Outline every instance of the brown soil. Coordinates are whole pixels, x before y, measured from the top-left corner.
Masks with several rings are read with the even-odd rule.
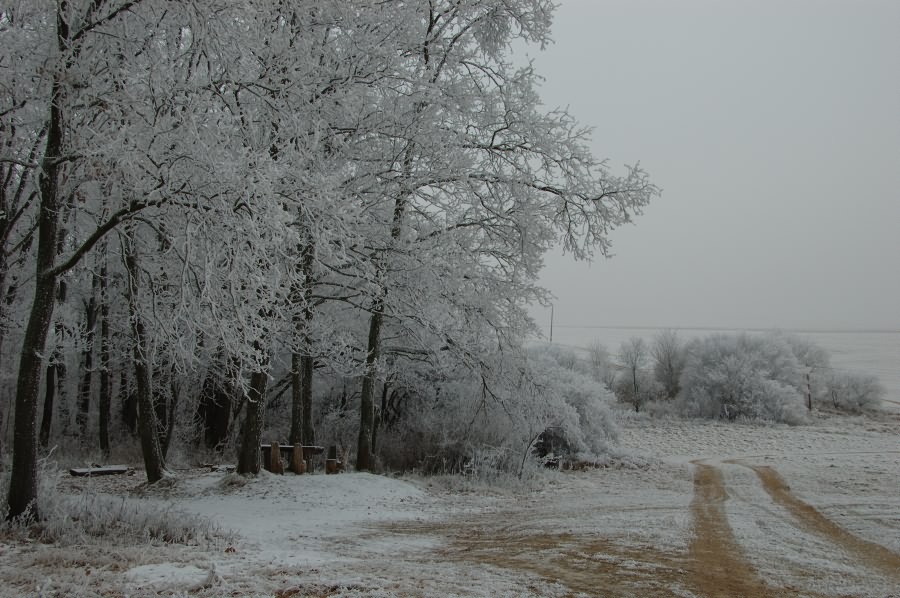
[[[765,490],[775,502],[784,507],[808,530],[821,536],[838,545],[868,566],[881,571],[900,580],[900,556],[877,543],[867,541],[847,531],[826,517],[812,506],[795,496],[786,482],[773,468],[765,466],[746,466],[753,470],[760,479]]]
[[[574,595],[614,597],[625,596],[668,597],[683,595],[676,590],[685,587],[686,574],[677,555],[666,554],[649,547],[623,547],[610,541],[567,534],[505,536],[495,530],[479,530],[476,534],[467,533],[456,537],[445,554],[451,558],[530,573],[548,582],[561,584]]]
[[[702,595],[712,597],[765,597],[774,595],[772,590],[759,580],[753,568],[745,559],[728,524],[724,505],[728,497],[720,469],[695,461],[694,488],[694,498],[691,504],[691,510],[694,522],[694,537],[689,548],[691,573],[690,577],[691,585]]]

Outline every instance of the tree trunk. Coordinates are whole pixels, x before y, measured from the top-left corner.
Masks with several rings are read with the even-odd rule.
[[[301,353],[294,351],[291,357],[291,424],[289,438],[289,442],[293,445],[299,445],[304,443],[303,424],[302,398],[303,394],[303,381],[301,361],[302,357]]]
[[[24,338],[16,389],[12,469],[8,497],[8,519],[16,518],[29,512],[35,518],[39,517],[35,502],[37,498],[37,464],[36,411],[43,352],[55,301],[55,277],[38,274],[35,295]],[[54,227],[55,222],[51,224],[44,222],[56,218],[55,209],[51,210],[42,204],[38,264],[38,272],[45,270],[44,265],[51,266],[55,252],[55,233],[51,237],[49,251],[43,248],[46,229]]]
[[[360,418],[356,470],[361,471],[369,471],[374,464],[373,446],[374,422],[374,399],[378,359],[380,354],[380,337],[383,320],[383,300],[378,299],[372,311],[369,330],[365,370],[362,387],[360,406]]]
[[[265,394],[268,378],[266,371],[257,371],[252,374],[246,402],[247,406],[241,432],[241,443],[238,460],[237,473],[245,475],[249,474],[256,475],[260,470],[260,449],[263,420],[265,405]]]
[[[378,438],[381,430],[383,426],[386,415],[388,394],[390,385],[386,380],[382,387],[382,389],[380,405],[375,407],[375,413],[372,440],[372,449],[373,453],[377,452]]]
[[[56,376],[57,366],[51,363],[47,368],[46,375],[45,391],[39,437],[40,446],[44,448],[48,448],[52,427],[52,423],[54,408],[54,402],[56,390]],[[55,356],[50,359],[55,359]]]
[[[301,357],[301,372],[303,380],[303,384],[301,398],[302,412],[303,430],[301,438],[302,442],[311,445],[315,443],[315,433],[312,416],[312,408],[313,398],[312,385],[314,366],[314,357],[310,355],[305,355]]]
[[[301,312],[294,315],[295,334],[306,353],[295,351],[292,355],[292,405],[290,441],[294,444],[312,444],[314,440],[314,431],[312,423],[312,389],[314,357],[310,355],[312,340],[309,335],[309,329],[313,316],[309,301],[314,273],[315,245],[312,239],[307,238],[300,252],[300,272],[302,276],[302,283],[295,284],[291,298],[295,309],[302,306]]]
[[[165,464],[158,439],[158,426],[156,418],[152,385],[152,369],[149,362],[147,334],[144,323],[139,311],[138,298],[140,271],[134,243],[133,229],[127,235],[124,259],[128,277],[128,299],[133,339],[133,353],[138,409],[138,428],[148,483],[152,484],[166,476]]]
[[[12,469],[9,488],[7,519],[13,519],[31,511],[32,516],[39,517],[35,503],[37,496],[37,460],[36,415],[42,365],[48,331],[53,313],[57,286],[57,275],[52,271],[55,261],[60,208],[59,181],[63,140],[63,96],[62,75],[53,75],[45,152],[42,159],[39,180],[40,203],[34,296],[24,335],[17,379],[15,409]],[[59,8],[57,12],[57,46],[62,53],[68,45],[68,27]]]
[[[164,368],[160,367],[153,369],[152,377],[154,382],[153,391],[153,401],[156,423],[157,442],[159,445],[164,460],[167,453],[166,446],[170,424],[169,417],[169,409],[172,398],[169,393],[169,382],[163,374]]]
[[[366,363],[362,386],[360,406],[360,426],[357,450],[357,471],[369,471],[373,465],[374,399],[377,369],[377,364],[380,354],[381,331],[384,315],[386,288],[381,284],[381,295],[374,299],[371,314],[367,348]],[[394,244],[400,237],[406,206],[406,195],[400,195],[395,202],[390,233],[391,240]],[[408,148],[404,161],[404,171],[408,171],[411,164],[411,152]],[[383,265],[379,265],[379,280],[383,275]]]
[[[71,413],[66,386],[67,370],[66,364],[61,354],[56,350],[55,373],[55,403],[61,436],[69,436],[72,434],[71,429]],[[63,335],[63,329],[60,325],[58,334]]]
[[[315,440],[315,434],[312,419],[312,384],[314,372],[314,357],[294,352],[292,356],[292,401],[290,443],[295,444],[313,444]]]
[[[637,370],[636,366],[632,368],[633,384],[633,398],[635,410],[636,413],[640,411],[640,398],[638,394]]]
[[[119,393],[118,391],[122,420],[132,435],[137,435],[138,410],[136,394],[129,388],[129,382],[126,370],[123,366],[120,376]]]
[[[94,341],[97,318],[97,302],[96,295],[99,285],[99,278],[95,274],[92,278],[92,294],[85,306],[85,346],[82,356],[82,365],[81,378],[79,383],[77,403],[76,422],[82,446],[87,445],[88,441],[87,429],[89,424],[91,389],[91,384],[93,373],[93,359]]]
[[[176,412],[180,397],[180,390],[177,383],[173,380],[170,384],[170,398],[166,420],[167,424],[161,446],[163,457],[166,458],[173,438],[176,424]]]
[[[99,444],[104,457],[108,457],[110,452],[109,433],[111,398],[110,347],[109,306],[107,291],[106,247],[104,244],[100,277],[100,353],[99,357],[100,375],[100,384],[98,401],[99,415]]]
[[[214,365],[208,371],[202,386],[197,411],[197,417],[202,422],[203,430],[203,440],[206,447],[210,449],[221,450],[226,442],[228,435],[228,429],[231,417],[233,388],[229,385],[220,382],[216,371],[217,367],[224,371],[226,364],[224,352],[221,348],[217,353]],[[222,375],[230,375],[229,371]]]

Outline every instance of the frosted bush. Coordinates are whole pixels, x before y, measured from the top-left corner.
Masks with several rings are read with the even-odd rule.
[[[878,409],[881,405],[881,401],[885,394],[885,390],[876,377],[871,375],[843,372],[834,372],[828,378],[825,385],[825,392],[826,400],[836,409],[852,413],[859,413],[863,411]]]
[[[683,412],[691,416],[732,420],[743,418],[767,420],[796,424],[805,419],[803,400],[804,371],[786,340],[775,335],[741,335],[716,335],[691,343],[688,348],[688,357],[681,380],[682,389],[678,402]]]
[[[586,458],[606,454],[617,437],[618,431],[608,407],[612,395],[592,378],[588,368],[574,353],[553,348],[535,348],[522,355],[497,357],[490,370],[477,373],[463,368],[444,374],[442,379],[417,386],[407,399],[402,417],[389,429],[379,432],[378,450],[388,467],[400,469],[418,469],[426,473],[458,473],[481,477],[524,472],[534,446],[543,432],[552,429],[564,436],[570,457]]]
[[[795,357],[806,374],[809,387],[802,390],[810,393],[815,401],[826,400],[828,380],[831,376],[831,365],[829,352],[805,337],[794,334],[776,333],[777,337],[783,339],[790,347]]]
[[[622,402],[631,405],[636,412],[640,412],[643,407],[649,403],[665,397],[665,390],[650,371],[644,370],[631,371],[625,370],[617,373],[613,388],[617,399]]]

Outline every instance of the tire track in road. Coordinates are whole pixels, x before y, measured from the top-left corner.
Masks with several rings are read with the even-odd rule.
[[[853,534],[832,521],[811,505],[800,499],[792,493],[788,484],[774,469],[768,466],[748,465],[743,463],[735,462],[754,471],[762,483],[764,489],[774,502],[785,508],[808,530],[817,534],[838,545],[870,567],[879,570],[900,581],[900,555],[879,544],[865,540]]]
[[[688,566],[692,584],[701,595],[709,597],[731,597],[740,596],[751,598],[771,596],[773,592],[758,577],[754,569],[745,558],[728,523],[724,504],[728,497],[721,471],[714,466],[694,461],[694,496],[690,507],[694,525],[694,535],[689,548],[690,562]]]

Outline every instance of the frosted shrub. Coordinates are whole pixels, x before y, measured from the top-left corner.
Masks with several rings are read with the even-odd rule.
[[[814,343],[810,339],[794,334],[776,333],[777,337],[783,339],[790,347],[801,367],[808,375],[809,391],[815,401],[827,400],[827,391],[828,381],[831,376],[831,370],[830,355],[828,351]],[[807,392],[806,387],[803,392]]]
[[[538,347],[530,352],[532,370],[544,388],[545,398],[551,401],[551,413],[555,412],[559,427],[574,451],[590,455],[600,455],[608,452],[610,443],[618,439],[618,430],[608,406],[612,400],[611,393],[591,377],[589,369],[584,369],[583,361],[577,360],[577,367],[568,366],[575,352],[548,351]]]
[[[582,361],[570,352],[561,352],[557,349],[537,348],[515,358],[498,356],[491,373],[496,377],[487,378],[462,368],[426,385],[419,385],[408,399],[403,416],[394,426],[379,433],[379,451],[388,467],[403,469],[417,468],[426,473],[459,473],[480,477],[523,472],[541,433],[551,429],[563,437],[571,457],[588,458],[605,454],[617,437],[617,429],[607,405],[611,398],[610,393],[592,379]]]
[[[775,335],[716,335],[691,343],[688,348],[688,357],[681,380],[682,389],[678,402],[685,414],[692,416],[733,420],[740,418],[761,419],[795,424],[804,421],[804,412],[802,388],[805,383],[802,368],[787,342]]]
[[[650,350],[653,364],[653,374],[655,381],[659,386],[661,396],[666,399],[674,399],[680,391],[680,378],[684,368],[686,356],[683,344],[674,330],[663,330],[654,337]]]
[[[613,380],[612,388],[618,400],[631,405],[636,413],[640,411],[643,405],[660,397],[664,394],[664,390],[654,377],[649,367],[651,355],[650,348],[642,338],[634,337],[622,343],[619,349],[618,357],[620,368]]]
[[[587,362],[592,378],[598,382],[602,383],[609,391],[613,390],[616,374],[616,370],[609,352],[604,345],[598,341],[594,341],[588,347],[588,358]]]
[[[863,411],[878,409],[886,391],[875,376],[855,373],[837,372],[828,377],[825,386],[825,392],[826,400],[836,409],[852,413],[859,413]]]
[[[659,383],[651,372],[644,370],[627,370],[618,372],[614,380],[613,390],[617,399],[632,406],[636,412],[640,412],[643,407],[652,402],[665,397],[664,387]]]

